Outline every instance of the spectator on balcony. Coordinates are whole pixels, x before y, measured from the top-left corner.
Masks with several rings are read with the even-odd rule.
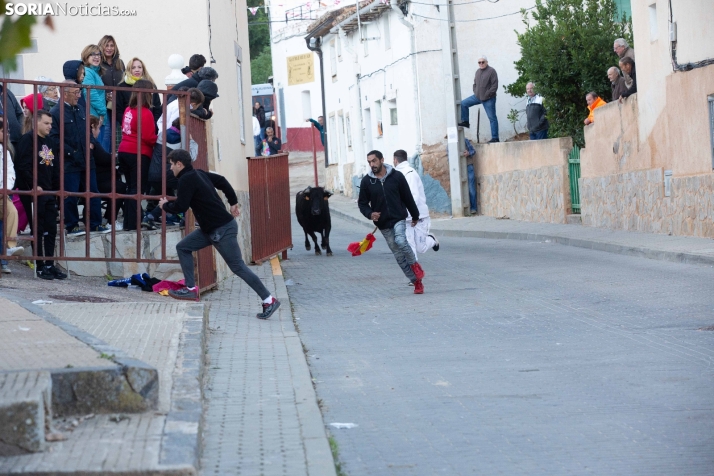
[[[263,140],[262,155],[274,155],[279,154],[282,147],[282,143],[280,139],[274,135],[274,131],[272,127],[269,127],[265,129],[266,134],[266,138]]]
[[[0,116],[5,117],[8,122],[9,141],[15,149],[22,135],[22,131],[24,119],[24,113],[22,107],[13,93],[5,87],[6,85],[0,82]],[[5,106],[7,110],[2,110]]]
[[[265,114],[265,109],[260,103],[256,101],[253,107],[253,116],[257,118],[261,129],[260,134],[261,140],[265,138],[265,129],[266,125]]]
[[[211,101],[219,97],[218,88],[215,82],[207,80],[202,80],[197,87],[204,95],[203,109],[205,109],[207,117],[201,117],[208,120],[211,116],[212,118],[213,113],[210,109]],[[195,114],[195,112],[191,112]]]
[[[53,120],[51,114],[43,110],[38,110],[34,129],[23,135],[18,150],[16,168],[18,174],[17,189],[26,190],[32,190],[35,172],[37,179],[36,192],[57,191],[60,187],[60,167],[59,162],[54,159],[59,157],[57,144],[49,138]],[[54,257],[57,232],[57,221],[58,215],[56,195],[39,195],[37,199],[35,211],[38,229],[34,230],[32,215],[28,213],[28,219],[35,236],[36,256],[50,258]],[[67,275],[54,266],[54,261],[50,259],[43,260],[39,259],[37,263],[36,273],[39,278],[47,280],[60,279],[66,279]],[[31,210],[30,205],[34,200],[30,195],[23,195],[22,200],[26,213]],[[37,148],[35,152],[34,146],[35,136],[37,141]]]
[[[526,86],[526,90],[528,98],[526,107],[527,127],[528,127],[530,140],[540,140],[548,138],[549,123],[546,114],[546,110],[543,104],[543,97],[535,93],[535,87],[534,83],[530,82]]]
[[[73,79],[64,80],[65,85],[63,89],[64,117],[60,118],[60,104],[55,105],[50,112],[52,116],[52,124],[50,138],[60,151],[60,126],[64,127],[64,158],[64,187],[67,192],[83,192],[88,188],[90,192],[98,193],[95,165],[93,158],[89,153],[89,164],[86,158],[88,153],[85,149],[86,137],[85,129],[86,125],[85,110],[77,105],[81,94],[80,89]],[[66,197],[64,202],[65,210],[65,226],[68,236],[80,236],[86,234],[85,230],[79,229],[78,197]],[[101,211],[101,200],[97,198],[90,198],[90,206],[89,227],[92,232],[106,233],[111,230],[102,226]],[[86,166],[90,168],[90,183],[86,184]]]
[[[619,99],[621,103],[627,98],[637,92],[636,72],[635,67],[635,61],[631,58],[625,57],[620,60],[620,67],[624,73],[630,76],[632,80],[631,84],[626,91],[622,93]]]
[[[625,83],[625,79],[621,76],[620,71],[617,67],[612,67],[608,69],[607,76],[611,83],[612,95],[612,100],[615,101],[619,99],[622,94],[627,90]]]
[[[22,132],[24,134],[34,129],[33,118],[33,114],[35,110],[35,103],[37,106],[37,110],[44,110],[44,105],[42,95],[38,93],[35,95],[31,94],[24,97],[20,101],[24,116]]]
[[[65,80],[73,80],[77,84],[82,84],[85,76],[85,68],[81,61],[77,60],[67,60],[63,65],[63,73]]]
[[[104,149],[97,139],[100,133],[100,121],[96,116],[90,116],[90,149],[95,162],[96,168],[97,185],[100,193],[112,193],[112,169],[116,167],[116,162],[110,152]],[[111,199],[103,198],[101,201],[103,207],[106,207],[103,217],[106,222],[120,232],[123,228],[122,224],[116,222],[119,211],[124,209],[124,199],[116,199],[115,210],[115,214],[112,216]],[[125,194],[127,189],[125,182],[122,181],[120,173],[116,170],[115,175],[115,192],[121,194]]]
[[[122,87],[132,87],[140,80],[144,80],[150,85],[149,89],[156,89],[155,83],[142,60],[135,57],[130,60],[124,73],[124,80],[118,85]],[[119,117],[123,118],[127,107],[133,94],[131,91],[118,91],[116,101],[116,114],[120,115]],[[160,98],[158,92],[151,95],[150,107],[153,117],[153,122],[157,122],[162,114],[162,107]]]
[[[119,163],[123,169],[127,182],[127,194],[132,195],[139,193],[145,193],[148,189],[148,172],[154,147],[157,141],[156,126],[151,109],[152,94],[134,91],[131,96],[128,106],[125,111],[122,126],[122,141],[119,148]],[[126,199],[123,230],[137,230],[137,219],[137,200]],[[142,89],[152,89],[152,83],[146,79],[137,80],[134,87]],[[138,125],[140,114],[142,123],[140,131]],[[141,155],[141,159],[137,161],[137,154]]]
[[[498,78],[496,70],[488,65],[488,61],[487,56],[483,55],[478,58],[478,67],[475,74],[473,86],[473,95],[461,101],[461,121],[457,126],[470,128],[469,117],[469,108],[476,105],[482,104],[489,119],[492,139],[487,143],[494,143],[499,142],[499,138],[498,121],[496,113],[496,98],[498,86]]]
[[[256,157],[261,155],[262,142],[260,138],[260,125],[258,119],[254,116],[252,116],[253,132],[255,155]]]
[[[58,89],[56,86],[40,85],[38,87],[38,92],[42,95],[43,99],[43,109],[49,112],[49,110],[58,102],[59,96]],[[54,82],[51,78],[43,76],[39,76],[35,78],[35,81],[50,82]]]
[[[83,63],[85,67],[85,75],[82,84],[88,86],[105,86],[101,77],[101,52],[98,45],[88,45],[83,50],[81,55]],[[83,90],[84,98],[90,102],[90,114],[99,118],[103,125],[106,121],[106,116],[107,112],[106,105],[106,94],[104,90],[100,89]],[[100,143],[103,142],[102,134],[100,134]],[[103,127],[102,131],[106,130]]]
[[[189,78],[185,80],[180,82],[174,86],[174,89],[178,89],[182,87],[192,88],[196,88],[202,80],[207,80],[215,82],[218,78],[218,73],[214,68],[208,67],[202,67]],[[170,95],[168,99],[168,103],[173,102],[178,96]]]
[[[586,126],[594,123],[594,110],[606,104],[606,102],[600,98],[596,92],[592,91],[586,94],[586,98],[587,106],[590,112],[584,123]]]
[[[0,248],[2,245],[3,236],[7,236],[7,249],[5,250],[7,255],[14,255],[22,253],[24,248],[17,245],[16,241],[18,224],[18,214],[17,210],[9,197],[9,193],[0,192]],[[0,115],[0,191],[4,188],[9,191],[15,188],[15,168],[10,151],[6,151],[7,163],[7,184],[3,175],[3,153],[4,121]],[[2,273],[10,274],[11,271],[6,260],[0,260],[0,269]]]
[[[206,64],[206,59],[203,55],[199,54],[195,54],[190,57],[188,66],[182,68],[181,72],[189,78],[190,78],[200,69]]]
[[[320,139],[324,148],[325,142],[326,132],[324,124],[324,117],[320,115],[316,121],[311,118],[306,120],[306,122],[310,122],[318,131],[320,134]]]
[[[619,38],[614,41],[613,50],[618,56],[620,60],[626,57],[631,58],[634,62],[635,58],[635,52],[633,48],[629,47],[627,41],[623,38]],[[633,79],[628,74],[623,71],[625,81],[627,88],[631,87]]]
[[[98,43],[101,53],[101,76],[105,86],[118,86],[123,80],[125,66],[120,57],[119,49],[113,36],[109,35],[104,35]],[[105,93],[107,108],[107,119],[101,127],[102,147],[106,152],[111,152],[111,132],[112,124],[116,122],[115,135],[115,141],[117,149],[121,139],[121,122],[122,116],[115,113],[115,109],[116,103],[114,99],[113,91],[106,89]]]

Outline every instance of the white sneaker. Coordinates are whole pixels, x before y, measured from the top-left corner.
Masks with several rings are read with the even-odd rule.
[[[114,227],[116,231],[123,231],[123,223],[118,221],[116,223],[115,221]]]
[[[0,265],[0,272],[4,273],[5,274],[10,274],[12,273],[8,265],[2,264],[4,265]]]
[[[7,255],[9,256],[13,256],[20,255],[24,251],[24,247],[20,246],[16,246],[16,247],[7,248]]]

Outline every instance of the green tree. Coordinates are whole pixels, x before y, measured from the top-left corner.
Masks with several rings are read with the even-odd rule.
[[[6,15],[6,0],[0,0],[0,17],[3,19],[0,28],[0,65],[7,71],[13,71],[16,67],[16,55],[25,49],[31,46],[31,40],[30,35],[32,27],[37,21],[37,17],[30,15],[25,15],[19,16],[14,19]]]
[[[519,76],[515,82],[504,87],[513,97],[524,97],[527,82],[534,82],[538,93],[545,97],[550,125],[549,137],[572,136],[575,144],[584,145],[583,122],[588,113],[585,98],[586,92],[595,91],[606,100],[611,100],[611,87],[606,75],[608,67],[618,65],[618,58],[613,49],[614,39],[623,37],[632,45],[631,22],[625,16],[618,18],[618,10],[614,0],[536,0],[535,10],[523,11],[523,21],[527,29],[521,34],[516,32],[521,51],[521,58],[514,63]]]
[[[247,10],[249,26],[249,46],[251,62],[251,79],[253,84],[259,84],[267,82],[268,77],[272,75],[272,67],[270,46],[270,41],[269,18],[262,7],[263,0],[247,0],[248,7],[260,7],[255,16]]]

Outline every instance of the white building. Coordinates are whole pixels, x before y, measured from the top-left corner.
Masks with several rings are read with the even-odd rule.
[[[443,84],[452,79],[443,60],[444,5],[406,2],[388,4],[378,0],[367,0],[360,3],[359,18],[354,3],[326,13],[308,27],[307,34],[321,41],[324,62],[329,165],[327,173],[328,187],[354,197],[357,193],[355,185],[367,170],[366,153],[373,149],[381,150],[390,162],[394,150],[403,149],[423,167],[423,178],[431,206],[440,211],[450,211],[450,175],[446,150],[447,114],[452,114]],[[533,0],[515,0],[507,2],[464,3],[454,6],[462,98],[472,95],[473,78],[480,55],[486,55],[499,77],[497,108],[500,140],[506,140],[515,135],[514,126],[506,117],[511,109],[525,110],[525,99],[508,96],[502,87],[518,79],[513,63],[521,56],[515,31],[524,29],[520,9],[533,7]],[[311,84],[284,88],[286,114],[300,116],[302,101],[308,95],[314,111],[319,99],[319,64],[315,56],[316,80]],[[275,45],[279,37],[274,34],[273,55],[275,85],[286,84],[286,56],[308,51],[304,38],[283,39],[276,45],[291,44],[290,48]],[[479,114],[480,105],[470,109],[471,128],[465,131],[466,137],[475,142],[490,140],[490,126],[484,110]],[[524,118],[515,125],[518,132],[524,131]],[[288,119],[288,129],[299,124]]]

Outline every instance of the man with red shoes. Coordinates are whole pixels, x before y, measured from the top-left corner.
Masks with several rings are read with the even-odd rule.
[[[374,150],[368,153],[367,158],[372,172],[364,176],[361,182],[358,204],[361,213],[366,217],[372,220],[382,233],[389,247],[405,275],[414,285],[414,294],[423,294],[424,290],[422,282],[424,271],[418,263],[406,236],[406,227],[407,209],[411,217],[410,226],[414,227],[419,222],[419,211],[404,175],[396,171],[392,166],[385,164],[383,155],[380,151]]]

